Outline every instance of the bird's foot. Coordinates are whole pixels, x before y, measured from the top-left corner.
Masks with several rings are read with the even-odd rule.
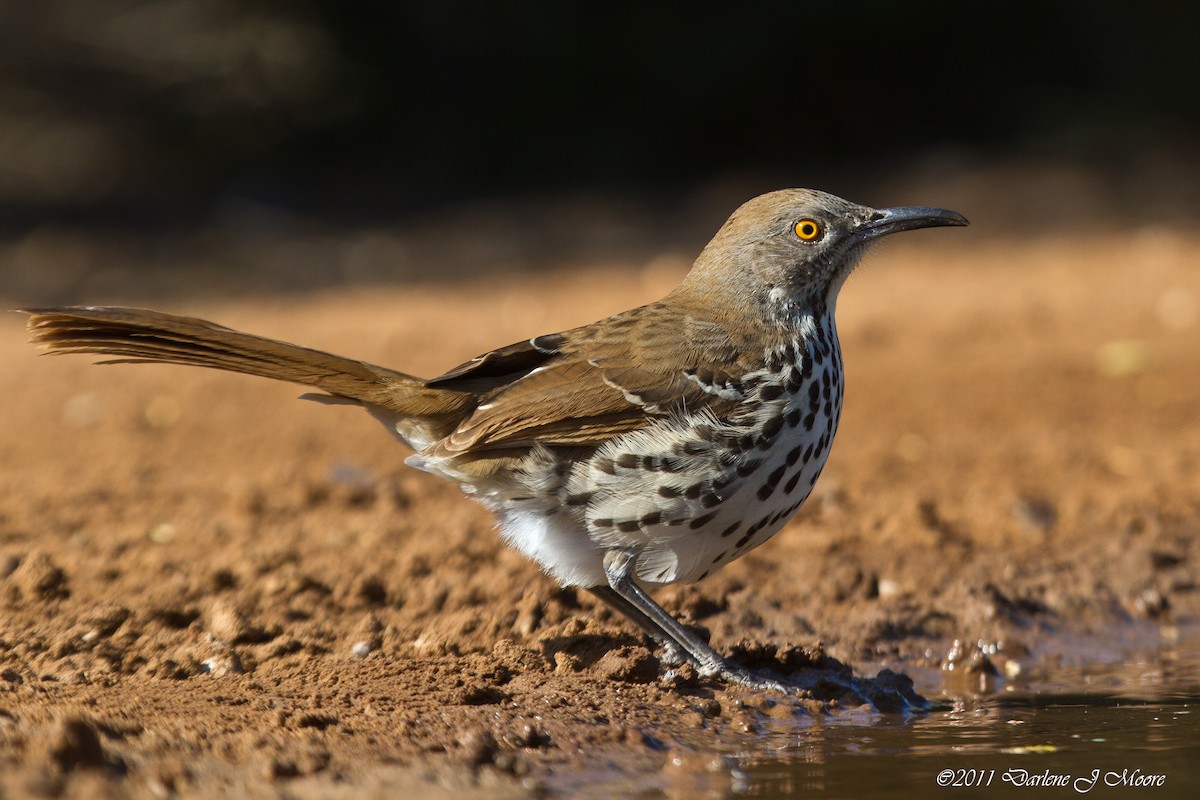
[[[711,662],[697,665],[699,674],[703,677],[719,679],[729,684],[740,686],[757,691],[787,693],[800,691],[802,687],[779,678],[775,675],[758,670],[749,670],[736,665],[723,658],[718,658]]]
[[[876,711],[887,712],[919,712],[928,709],[931,704],[914,689],[911,678],[885,669],[874,678],[859,677],[848,670],[819,669],[807,670],[792,676],[782,676],[772,670],[746,669],[721,658],[720,661],[698,667],[699,674],[704,677],[719,679],[732,686],[739,686],[754,691],[779,693],[789,695],[805,694],[824,703],[838,700],[844,705],[866,705]]]

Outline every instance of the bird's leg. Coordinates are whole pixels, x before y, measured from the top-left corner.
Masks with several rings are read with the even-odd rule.
[[[611,608],[617,611],[634,623],[664,651],[663,663],[676,667],[688,660],[687,656],[675,641],[665,634],[663,630],[642,613],[639,609],[615,591],[608,585],[587,588],[591,593]]]
[[[760,677],[733,665],[710,647],[658,604],[634,581],[633,576],[637,553],[629,550],[614,549],[607,552],[604,559],[604,568],[610,586],[592,590],[594,594],[634,621],[656,641],[665,646],[669,653],[682,654],[696,666],[702,676],[719,676],[727,681],[765,690],[786,691],[790,688],[780,682]]]

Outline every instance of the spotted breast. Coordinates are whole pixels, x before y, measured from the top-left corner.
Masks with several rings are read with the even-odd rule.
[[[708,411],[677,414],[640,430],[616,438],[599,449],[591,459],[576,464],[564,484],[564,506],[575,508],[593,541],[602,548],[635,547],[641,552],[636,575],[642,582],[654,584],[699,580],[766,541],[794,515],[811,491],[825,463],[840,416],[843,388],[842,364],[833,317],[829,313],[804,315],[795,326],[791,338],[765,352],[761,367],[732,384],[708,387],[711,391],[740,394],[734,412],[721,419]]]

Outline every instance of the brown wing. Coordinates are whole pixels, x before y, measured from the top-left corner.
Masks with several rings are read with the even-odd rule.
[[[518,380],[559,354],[563,338],[561,334],[549,334],[500,348],[476,357],[426,382],[427,387],[477,393],[489,391]]]
[[[438,388],[458,389],[491,379],[499,382],[480,397],[480,404],[438,447],[448,454],[512,448],[540,443],[551,446],[597,446],[612,437],[643,427],[654,419],[676,412],[711,408],[719,417],[733,408],[743,391],[736,378],[752,367],[739,361],[741,350],[725,327],[660,304],[651,304],[584,327],[495,351],[471,362],[430,383]]]

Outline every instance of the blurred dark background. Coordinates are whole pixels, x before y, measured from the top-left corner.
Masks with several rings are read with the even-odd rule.
[[[699,245],[736,203],[759,191],[790,185],[817,185],[864,202],[959,203],[991,233],[1111,223],[1192,225],[1200,205],[1200,61],[1194,54],[1200,4],[1091,2],[752,3],[706,12],[685,4],[424,2],[354,0],[1,0],[0,5],[0,227],[11,265],[0,292],[53,298],[122,285],[124,272],[95,284],[105,241],[133,270],[167,274],[223,259],[297,287],[346,280],[457,274],[485,261],[510,264],[632,256]],[[272,274],[264,241],[299,238],[292,266]],[[350,230],[375,232],[356,257],[320,249]],[[60,249],[66,265],[47,278],[45,262]]]

